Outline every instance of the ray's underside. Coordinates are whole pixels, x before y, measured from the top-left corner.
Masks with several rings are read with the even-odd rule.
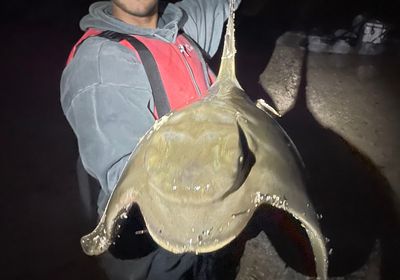
[[[265,203],[284,210],[300,221],[310,240],[315,259],[317,276],[322,279],[327,279],[327,255],[324,238],[320,230],[317,216],[305,192],[298,152],[288,136],[273,118],[270,108],[251,102],[238,83],[235,72],[234,1],[230,2],[231,7],[225,38],[220,70],[215,84],[210,88],[208,97],[177,112],[173,112],[157,121],[141,140],[132,155],[108,203],[104,214],[95,230],[81,239],[82,248],[86,254],[97,255],[106,251],[116,237],[118,230],[118,220],[127,218],[127,214],[133,203],[137,203],[141,209],[150,235],[161,246],[168,250],[176,253],[191,252],[201,253],[215,251],[232,241],[243,229],[259,205]]]

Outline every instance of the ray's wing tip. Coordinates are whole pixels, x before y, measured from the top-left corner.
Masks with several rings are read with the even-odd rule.
[[[100,233],[97,227],[94,231],[82,237],[81,236],[80,242],[82,249],[86,255],[92,256],[99,255],[103,253],[108,249],[111,244],[110,238],[107,235],[104,231]]]
[[[277,195],[264,195],[258,192],[255,200],[256,206],[262,204],[266,204],[277,208],[283,210],[292,216],[301,223],[301,225],[306,231],[306,233],[310,241],[315,260],[316,270],[317,277],[315,279],[325,280],[328,279],[328,255],[324,236],[321,232],[317,214],[315,214],[315,219],[312,218],[312,215],[308,215],[304,216],[296,214],[290,207],[286,199]],[[307,204],[304,208],[308,208]]]
[[[312,249],[314,256],[316,268],[317,279],[323,280],[328,279],[328,254],[324,234],[320,231],[319,223],[315,226],[308,224],[305,229],[308,237],[311,243]],[[304,224],[304,221],[301,222]]]

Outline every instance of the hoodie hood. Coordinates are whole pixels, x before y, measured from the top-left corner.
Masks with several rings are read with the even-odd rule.
[[[128,24],[112,16],[112,5],[111,1],[103,1],[94,3],[90,6],[88,15],[84,16],[80,22],[80,27],[84,32],[89,28],[93,28],[103,30],[108,30],[131,35],[153,36],[166,41],[171,42],[175,41],[177,35],[183,24],[183,19],[184,15],[181,9],[170,3],[166,4],[162,3],[159,4],[160,16],[157,28],[153,29],[139,27],[134,25]]]

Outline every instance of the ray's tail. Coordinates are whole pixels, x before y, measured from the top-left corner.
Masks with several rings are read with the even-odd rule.
[[[221,63],[218,75],[216,82],[222,82],[228,80],[232,82],[236,83],[237,87],[241,88],[236,78],[235,61],[236,48],[235,45],[235,29],[234,25],[235,25],[234,21],[235,17],[235,0],[230,0],[230,5],[229,14],[226,31],[224,39],[224,44],[223,53],[221,59]]]

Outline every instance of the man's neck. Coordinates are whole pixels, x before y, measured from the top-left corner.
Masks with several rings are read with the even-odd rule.
[[[112,13],[114,17],[126,23],[134,25],[140,27],[154,29],[157,27],[158,17],[158,10],[155,10],[154,13],[148,16],[143,17],[135,16],[126,12],[118,7],[117,5],[113,4],[112,7]]]

